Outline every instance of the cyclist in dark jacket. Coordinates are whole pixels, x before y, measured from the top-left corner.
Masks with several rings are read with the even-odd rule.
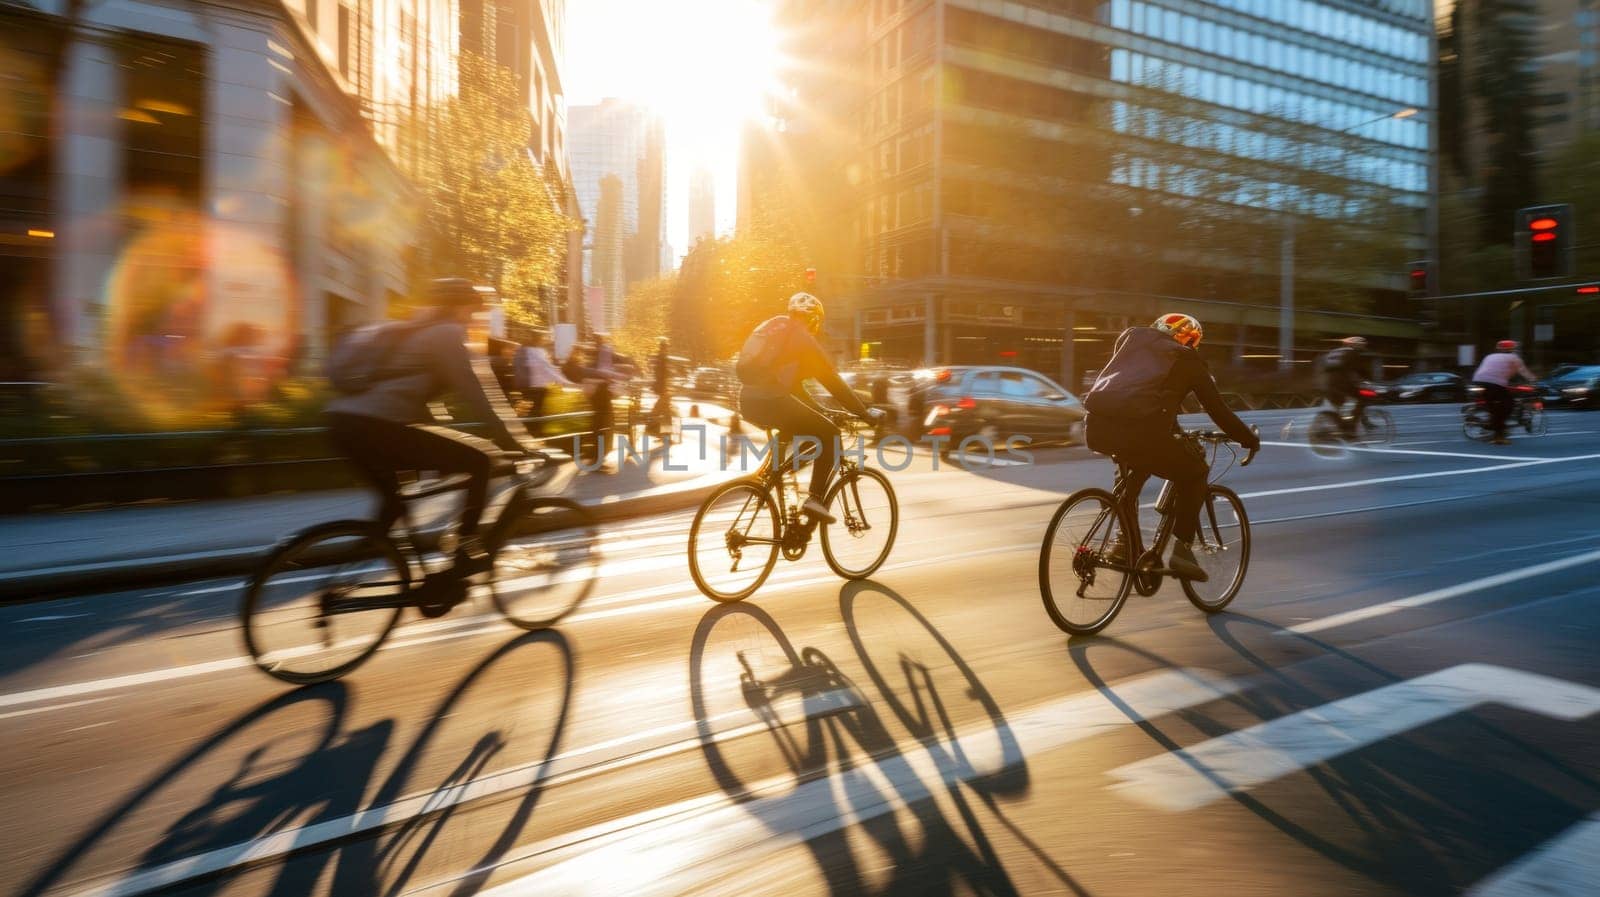
[[[1177,415],[1186,396],[1193,394],[1220,429],[1246,449],[1259,449],[1261,439],[1225,405],[1207,365],[1195,349],[1204,334],[1197,319],[1184,314],[1165,314],[1150,327],[1130,328],[1119,337],[1112,356],[1085,397],[1087,443],[1091,451],[1114,456],[1134,474],[1127,486],[1125,512],[1136,522],[1140,490],[1152,474],[1172,482],[1176,500],[1174,526],[1175,541],[1166,567],[1176,575],[1201,582],[1208,576],[1196,561],[1191,548],[1208,484],[1208,465],[1178,435]]]
[[[1346,435],[1353,437],[1357,423],[1362,418],[1367,403],[1360,390],[1369,366],[1366,339],[1359,336],[1351,336],[1343,339],[1340,347],[1329,352],[1322,360],[1322,374],[1324,378],[1324,396],[1339,416]],[[1345,402],[1354,400],[1354,407],[1348,417],[1344,413]]]
[[[741,351],[737,370],[742,383],[739,399],[740,412],[750,423],[779,430],[779,445],[792,445],[799,437],[813,437],[820,441],[820,455],[814,460],[809,492],[801,510],[813,519],[831,523],[835,520],[823,504],[824,491],[837,465],[839,431],[804,389],[804,380],[815,379],[852,415],[876,422],[883,412],[867,408],[839,375],[815,336],[821,331],[825,314],[821,301],[804,291],[789,298],[788,313],[770,319],[755,328]],[[773,457],[776,461],[782,454],[774,449]]]
[[[479,538],[478,528],[497,449],[520,453],[524,448],[503,421],[514,416],[499,392],[486,390],[484,382],[494,383],[490,371],[477,369],[466,348],[466,325],[484,298],[466,279],[444,278],[431,284],[430,308],[419,311],[417,324],[396,346],[386,367],[394,372],[360,394],[335,396],[325,407],[332,442],[350,460],[380,495],[379,523],[387,529],[401,514],[396,471],[421,470],[469,474],[470,479],[460,520],[462,536],[455,572],[464,576],[489,569],[492,561]],[[489,440],[431,423],[430,403],[451,395],[464,406],[469,417],[487,425]]]

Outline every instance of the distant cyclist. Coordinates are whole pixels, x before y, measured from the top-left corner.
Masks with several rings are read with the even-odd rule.
[[[444,278],[432,282],[427,305],[410,322],[389,324],[389,343],[377,347],[376,374],[363,391],[335,396],[325,407],[333,444],[350,459],[380,496],[379,524],[387,530],[401,514],[396,471],[423,470],[470,475],[460,522],[462,536],[454,572],[463,577],[488,570],[493,564],[477,533],[497,448],[519,453],[524,449],[501,418],[511,414],[504,400],[490,399],[466,349],[466,325],[483,303],[483,296],[464,278]],[[487,425],[491,441],[431,423],[430,402],[452,395],[472,419]]]
[[[1530,383],[1536,380],[1517,353],[1520,346],[1515,340],[1505,339],[1496,343],[1496,351],[1486,356],[1472,376],[1472,384],[1481,388],[1490,412],[1490,428],[1494,434],[1492,445],[1509,445],[1510,441],[1506,435],[1506,423],[1514,408],[1514,402],[1510,387],[1513,380],[1520,377]]]
[[[820,453],[814,462],[808,496],[801,510],[816,521],[835,522],[823,502],[824,492],[837,464],[839,431],[802,386],[807,379],[818,381],[846,410],[857,417],[876,423],[883,412],[867,408],[840,376],[817,339],[826,317],[821,300],[802,291],[789,298],[787,312],[759,324],[747,339],[740,353],[737,370],[742,386],[739,396],[739,409],[744,418],[757,425],[779,431],[779,445],[792,445],[800,437],[813,437],[820,442]],[[783,454],[774,448],[773,459],[777,460]]]
[[[1114,456],[1135,475],[1125,492],[1129,519],[1137,520],[1139,491],[1152,474],[1172,482],[1176,499],[1174,530],[1176,539],[1166,566],[1176,576],[1198,581],[1209,578],[1197,562],[1191,548],[1208,485],[1208,466],[1204,458],[1194,453],[1179,436],[1177,415],[1186,396],[1194,394],[1210,417],[1230,438],[1251,451],[1260,448],[1260,439],[1225,404],[1207,365],[1196,350],[1204,335],[1200,322],[1187,314],[1175,313],[1161,316],[1149,327],[1130,328],[1119,336],[1112,356],[1085,397],[1087,445],[1092,451]]]
[[[1363,418],[1367,402],[1361,393],[1361,384],[1366,378],[1370,365],[1366,351],[1368,341],[1362,336],[1350,336],[1341,340],[1342,345],[1326,354],[1322,360],[1322,373],[1324,380],[1324,396],[1338,414],[1346,437],[1355,437],[1357,423]],[[1345,404],[1353,400],[1354,406],[1349,414],[1345,415]]]

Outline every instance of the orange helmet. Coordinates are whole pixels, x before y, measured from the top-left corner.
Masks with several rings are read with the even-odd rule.
[[[1179,313],[1169,313],[1158,318],[1152,325],[1155,329],[1171,336],[1179,343],[1190,348],[1198,347],[1203,337],[1203,329],[1199,321],[1190,315]]]

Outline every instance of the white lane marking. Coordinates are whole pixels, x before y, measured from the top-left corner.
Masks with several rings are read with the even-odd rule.
[[[739,800],[722,794],[696,798],[537,843],[505,862],[547,857],[553,864],[483,893],[485,897],[561,894],[628,894],[633,897],[684,893],[688,877],[701,882],[715,878],[719,867],[759,868],[761,859],[805,839],[896,812],[946,790],[932,783],[954,786],[960,779],[926,752],[901,748],[870,763],[860,758],[849,767],[795,786],[789,774],[754,784]],[[1132,720],[1163,715],[1226,697],[1248,686],[1203,670],[1168,670],[1142,676],[1102,691],[1087,692],[1007,716],[1021,759],[1130,725]],[[992,722],[962,728],[954,737],[961,742],[995,740]]]
[[[31,617],[16,621],[17,624],[43,622],[51,622],[75,619],[93,616],[91,613],[79,613],[77,614],[68,614],[46,615]]]
[[[1501,455],[1482,453],[1452,452],[1353,446],[1342,446],[1343,451],[1376,454],[1403,455],[1460,458],[1479,460],[1512,461],[1541,461],[1550,459],[1537,457]],[[1263,441],[1263,445],[1312,449],[1308,444],[1299,442]]]
[[[251,659],[243,656],[0,695],[0,708],[31,704],[254,666]],[[680,583],[642,589],[584,601],[584,609],[677,595],[681,597],[596,611],[581,610],[564,621],[568,624],[692,606],[707,606],[710,600]],[[465,617],[415,623],[399,629],[381,649],[386,651],[482,635],[482,625],[500,620],[499,614],[486,613]],[[794,569],[773,575],[760,591],[765,597],[805,586],[841,582],[833,574],[813,574]],[[1021,551],[1037,551],[1036,545],[1000,546],[938,555],[940,563]],[[918,569],[927,565],[927,560],[909,560],[885,565],[879,573]],[[441,628],[449,631],[416,637]]]
[[[1546,437],[1558,437],[1584,435],[1593,435],[1600,434],[1600,431],[1589,430],[1587,431],[1571,431],[1555,432],[1543,434]]]
[[[1317,632],[1383,616],[1403,610],[1424,606],[1471,593],[1590,563],[1600,562],[1600,550],[1592,550],[1563,558],[1496,574],[1408,597],[1375,604],[1288,627],[1279,631],[1278,635],[1295,635]]]
[[[1257,498],[1320,491],[1324,491],[1423,479],[1449,477],[1559,463],[1600,459],[1600,454],[1584,455],[1501,464],[1472,468],[1460,468],[1450,470],[1380,477],[1313,485],[1241,493],[1240,498]]]
[[[1600,711],[1600,689],[1567,680],[1489,664],[1463,664],[1294,713],[1175,752],[1159,755],[1115,769],[1109,774],[1118,781],[1111,789],[1137,803],[1169,811],[1193,810],[1234,793],[1256,787],[1439,720],[1492,702],[1567,721],[1581,720]]]
[[[1465,892],[1465,897],[1554,897],[1600,894],[1600,811],[1570,827],[1533,851],[1477,883]]]
[[[99,697],[43,707],[39,707],[0,713],[0,720],[39,713],[103,702],[110,699],[108,697]]]

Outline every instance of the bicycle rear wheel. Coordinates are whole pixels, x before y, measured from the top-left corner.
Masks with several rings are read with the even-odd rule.
[[[825,559],[832,570],[841,577],[852,580],[864,579],[877,571],[890,555],[898,529],[898,508],[895,493],[886,475],[874,469],[857,469],[844,472],[829,490],[825,503],[837,522],[821,526],[821,543]]]
[[[1486,408],[1479,406],[1475,406],[1464,412],[1463,421],[1463,432],[1467,438],[1477,441],[1488,441],[1493,435],[1493,431],[1490,425],[1490,415]]]
[[[528,536],[498,550],[490,589],[496,605],[509,622],[526,630],[539,630],[551,627],[573,611],[593,590],[597,582],[601,557],[599,531],[589,511],[575,502],[561,497],[537,497],[530,499],[518,529]]]
[[[1315,454],[1325,457],[1336,457],[1344,454],[1344,436],[1342,422],[1336,412],[1324,410],[1314,415],[1308,427],[1307,441]]]
[[[1086,489],[1073,493],[1058,509],[1046,530],[1039,561],[1040,594],[1048,615],[1058,628],[1073,635],[1088,635],[1099,631],[1111,622],[1125,602],[1133,582],[1129,555],[1136,541],[1127,520],[1110,493],[1102,489]]]
[[[1392,415],[1386,409],[1376,408],[1366,408],[1358,425],[1359,441],[1363,446],[1386,445],[1393,441],[1395,434],[1395,426]]]
[[[777,560],[781,532],[777,504],[759,481],[745,480],[725,485],[716,491],[702,504],[692,524],[688,547],[691,575],[698,588],[711,599],[724,602],[739,601],[754,593],[770,574]]]
[[[397,622],[403,607],[409,604],[410,569],[393,542],[370,521],[339,521],[311,528],[271,555],[249,582],[241,612],[241,626],[246,649],[260,670],[293,684],[309,684],[338,678],[361,664],[377,650]]]
[[[1200,523],[1192,549],[1198,564],[1209,575],[1205,583],[1181,578],[1182,588],[1193,605],[1209,614],[1221,611],[1235,598],[1242,586],[1246,574],[1250,551],[1250,532],[1248,519],[1241,498],[1225,486],[1211,485],[1200,514]]]

